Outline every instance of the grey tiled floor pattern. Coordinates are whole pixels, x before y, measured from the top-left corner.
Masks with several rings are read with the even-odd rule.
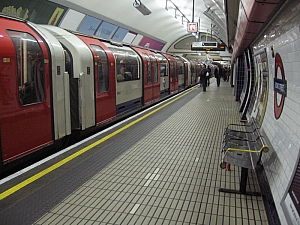
[[[217,224],[228,225],[252,225],[268,224],[263,203],[262,197],[257,197],[223,193],[218,192],[219,187],[239,189],[240,168],[231,165],[231,171],[222,170],[219,166],[221,145],[223,136],[223,131],[229,119],[234,117],[239,118],[238,103],[234,101],[232,89],[226,84],[218,88],[213,83],[205,93],[201,93],[199,88],[194,89],[200,93],[151,132],[126,152],[115,160],[109,165],[36,222],[36,224],[119,224],[125,225],[130,224],[200,224],[211,225]],[[255,174],[250,171],[247,191],[259,191]]]

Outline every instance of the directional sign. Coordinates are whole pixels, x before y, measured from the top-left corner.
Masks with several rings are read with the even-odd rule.
[[[225,47],[227,47],[223,44],[220,44],[216,42],[192,42],[191,49],[191,50],[204,51],[225,51]]]

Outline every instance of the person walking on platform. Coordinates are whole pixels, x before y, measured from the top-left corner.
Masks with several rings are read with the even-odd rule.
[[[210,76],[209,71],[206,67],[206,65],[203,65],[203,66],[200,72],[200,78],[202,81],[202,83],[203,91],[206,92],[207,80],[209,77]]]
[[[214,71],[214,75],[216,79],[217,83],[218,88],[220,86],[220,82],[221,78],[218,67],[216,67]]]
[[[207,69],[209,73],[209,76],[207,78],[207,86],[211,85],[210,84],[210,79],[212,76],[211,69],[208,65],[207,68]]]

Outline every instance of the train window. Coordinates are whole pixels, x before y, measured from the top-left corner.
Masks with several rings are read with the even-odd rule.
[[[19,101],[21,105],[26,105],[43,102],[45,98],[44,69],[44,57],[40,46],[35,38],[31,35],[27,33],[17,31],[7,30],[7,33],[10,37],[14,44],[16,52],[17,58],[18,87],[19,93]]]
[[[168,63],[166,59],[162,59],[160,65],[161,63],[160,74],[161,77],[168,76],[168,67],[167,69]]]
[[[177,67],[178,73],[179,75],[184,73],[183,70],[183,64],[180,60],[180,59],[177,58]]]
[[[122,82],[135,80],[139,80],[140,78],[139,69],[138,58],[137,54],[132,51],[117,48],[111,47],[110,46],[110,50],[113,52],[116,62],[116,66],[117,82]]]
[[[109,89],[109,72],[108,59],[106,54],[104,50],[99,46],[95,45],[91,45],[91,47],[94,51],[97,56],[97,61],[98,79],[98,92],[107,92]]]
[[[69,50],[63,45],[62,45],[64,50],[65,58],[65,69],[67,73],[68,71],[69,76],[72,77],[73,77],[73,65],[72,61],[73,62],[71,54]]]
[[[156,55],[160,63],[160,77],[168,76],[169,74],[168,66],[168,62],[166,58],[161,55],[162,54],[157,53]]]

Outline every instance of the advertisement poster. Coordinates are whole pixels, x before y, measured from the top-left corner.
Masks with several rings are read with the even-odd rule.
[[[0,1],[0,12],[7,15],[20,18],[39,24],[48,24],[57,25],[67,9],[67,7],[58,4],[45,0],[25,0],[27,1],[21,0],[10,0],[8,1]]]
[[[265,114],[267,102],[268,90],[269,73],[268,72],[267,57],[265,52],[264,52],[255,56],[254,60],[255,62],[256,75],[255,84],[255,88],[254,93],[257,93],[256,96],[253,96],[254,104],[250,106],[252,109],[251,117],[255,118],[259,126],[260,126],[263,120]]]
[[[48,23],[50,25],[57,25],[58,22],[64,12],[64,9],[57,7],[56,8],[50,19]]]

